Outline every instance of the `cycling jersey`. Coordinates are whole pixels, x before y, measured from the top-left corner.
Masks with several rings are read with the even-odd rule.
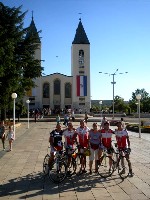
[[[91,130],[87,127],[83,127],[85,128],[78,127],[76,130],[78,136],[79,142],[80,145],[82,145],[80,146],[84,148],[85,146],[87,149],[88,145],[88,138],[89,130]]]
[[[128,134],[127,130],[124,129],[120,131],[116,130],[115,132],[117,143],[118,148],[126,148],[127,146],[127,140]]]
[[[107,148],[111,148],[111,140],[113,131],[111,129],[107,130],[103,129],[101,131],[102,138],[102,142],[103,146]]]
[[[72,145],[73,146],[75,138],[74,136],[75,130],[68,131],[70,130],[66,129],[63,133],[63,134],[65,138],[65,144],[66,148],[68,145]]]
[[[63,146],[62,139],[63,131],[62,130],[59,132],[56,131],[58,130],[54,130],[50,133],[50,137],[54,138],[53,139],[53,143],[54,147],[59,147],[57,146],[62,147]]]

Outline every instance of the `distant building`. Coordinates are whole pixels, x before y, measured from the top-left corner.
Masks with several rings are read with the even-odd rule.
[[[112,100],[102,100],[102,104],[100,105],[105,106],[111,106],[112,104]],[[99,102],[101,101],[99,100],[91,100],[91,107],[94,106],[100,106]]]
[[[30,108],[42,108],[61,109],[65,109],[63,108],[69,109],[82,110],[82,112],[90,112],[91,103],[90,96],[91,98],[90,83],[90,43],[87,36],[81,21],[79,18],[79,22],[71,48],[71,75],[69,76],[59,73],[50,74],[45,76],[42,76],[34,80],[37,87],[32,89],[25,98],[31,100],[30,104]],[[41,42],[39,37],[39,47],[35,53],[35,58],[41,60]],[[30,26],[30,35],[33,32],[37,32],[34,21],[32,16],[32,20]]]
[[[101,105],[102,107],[107,106],[105,107],[109,106],[108,107],[112,106],[113,100],[102,100],[102,104]],[[91,100],[91,107],[94,106],[100,106],[99,102],[101,101],[99,100]],[[126,104],[130,103],[128,101],[124,101],[125,105]]]

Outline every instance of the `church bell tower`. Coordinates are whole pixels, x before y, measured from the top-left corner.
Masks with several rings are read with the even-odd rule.
[[[71,52],[71,75],[73,76],[72,95],[72,104],[74,109],[81,109],[82,111],[82,113],[91,111],[90,110],[91,100],[90,95],[91,97],[90,90],[90,43],[87,36],[81,21],[81,19],[79,19],[79,22],[74,39],[72,43]]]

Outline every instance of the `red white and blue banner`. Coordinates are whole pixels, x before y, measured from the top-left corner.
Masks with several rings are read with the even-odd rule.
[[[87,96],[87,76],[79,76],[79,75],[76,77],[77,81],[77,96]]]

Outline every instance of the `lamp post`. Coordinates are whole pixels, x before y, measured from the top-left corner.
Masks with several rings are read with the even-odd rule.
[[[13,125],[14,137],[15,139],[15,99],[17,98],[17,94],[16,93],[12,93],[11,97],[12,97],[14,103],[13,108]]]
[[[141,138],[141,125],[140,112],[140,104],[141,96],[142,95],[138,94],[137,93],[136,98],[138,101],[138,105],[139,119],[139,138]]]
[[[138,102],[134,103],[137,105],[137,115],[138,113]]]
[[[112,75],[113,77],[113,81],[110,83],[113,84],[113,101],[112,105],[113,109],[113,117],[112,117],[114,120],[114,86],[116,83],[114,79],[114,77],[116,74],[118,70],[118,68],[114,73],[110,74],[111,73],[105,73],[103,74],[108,74],[109,76]],[[121,74],[127,73],[129,72],[125,72],[123,73],[118,73]],[[103,72],[98,72],[101,73]]]
[[[28,108],[28,130],[29,128],[29,106],[30,100],[26,100],[26,101]]]
[[[102,101],[99,101],[100,107],[101,119],[102,122]]]

